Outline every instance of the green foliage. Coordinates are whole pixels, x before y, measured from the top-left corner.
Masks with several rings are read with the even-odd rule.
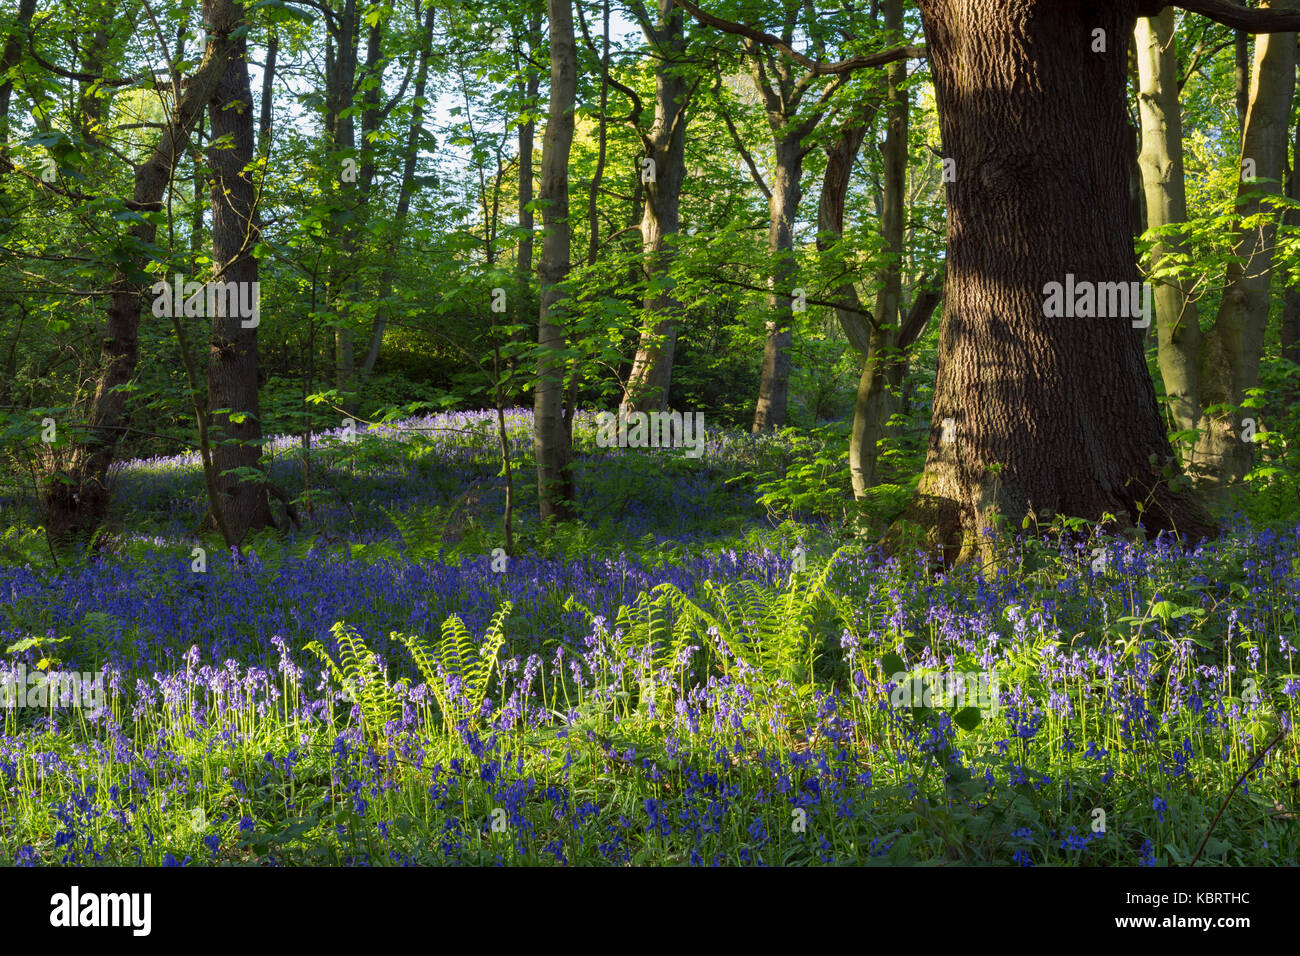
[[[338,621],[330,631],[339,649],[339,662],[335,662],[321,643],[314,640],[305,648],[324,663],[333,677],[342,685],[345,700],[359,707],[363,729],[368,739],[379,741],[387,735],[386,726],[400,712],[400,703],[388,684],[387,675],[380,665],[379,656],[367,647],[357,631]]]
[[[442,639],[435,648],[430,648],[417,636],[402,634],[392,635],[407,647],[427,685],[436,697],[445,731],[451,735],[460,726],[475,728],[483,721],[482,711],[499,652],[506,640],[505,623],[512,609],[511,602],[506,601],[493,615],[481,642],[476,646],[470,633],[458,616],[452,615],[443,624],[441,630]]]

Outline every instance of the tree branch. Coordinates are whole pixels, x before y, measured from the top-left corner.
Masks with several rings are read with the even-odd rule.
[[[735,126],[726,108],[719,96],[719,110],[738,150],[749,170],[754,181],[767,201],[771,201],[771,191],[765,182],[743,140]],[[721,86],[721,77],[718,77],[718,85]]]
[[[818,62],[798,52],[780,38],[752,28],[708,14],[687,0],[674,0],[677,6],[685,10],[699,22],[725,32],[743,37],[752,42],[776,49],[817,75],[845,73],[864,68],[883,66],[901,59],[926,58],[927,52],[926,47],[906,45],[871,54],[831,63]]]
[[[1172,3],[1165,3],[1158,0],[1144,0],[1138,8],[1142,15],[1152,16],[1159,13],[1165,6],[1172,6],[1191,12],[1201,14],[1215,21],[1249,33],[1300,32],[1300,10],[1278,9],[1250,9],[1228,0],[1178,0]]]
[[[898,345],[900,349],[907,350],[926,328],[933,313],[942,299],[946,277],[946,262],[934,276],[921,282],[915,298],[900,330]]]

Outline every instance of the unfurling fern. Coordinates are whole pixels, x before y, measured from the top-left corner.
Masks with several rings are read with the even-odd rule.
[[[367,647],[358,632],[339,621],[330,629],[339,647],[339,663],[335,663],[321,643],[314,641],[307,645],[307,650],[318,657],[343,687],[345,698],[359,705],[363,723],[363,731],[369,739],[382,739],[386,723],[398,717],[400,705],[377,661],[377,655]]]
[[[505,640],[504,624],[512,608],[511,602],[505,601],[493,616],[481,644],[476,647],[470,633],[459,616],[453,615],[443,622],[441,640],[433,650],[418,636],[393,633],[394,637],[406,646],[438,703],[445,730],[451,734],[462,720],[472,726],[478,722],[499,651]]]

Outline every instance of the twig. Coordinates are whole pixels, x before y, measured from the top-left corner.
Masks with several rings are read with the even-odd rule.
[[[1217,825],[1221,816],[1232,797],[1248,775],[1253,772],[1266,754],[1286,736],[1288,730],[1282,729],[1269,744],[1260,751],[1247,769],[1239,776],[1231,790],[1222,802],[1196,852],[1187,866],[1191,867],[1195,865]]]

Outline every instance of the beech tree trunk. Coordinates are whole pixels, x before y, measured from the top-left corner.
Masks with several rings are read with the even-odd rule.
[[[850,439],[850,475],[855,498],[862,498],[876,480],[876,436],[873,429],[876,388],[872,384],[879,381],[872,356],[879,356],[882,345],[874,316],[865,315],[857,288],[851,280],[846,280],[835,290],[836,316],[851,346],[862,359],[863,368],[857,391],[854,419]],[[846,125],[827,149],[827,161],[818,211],[818,248],[824,252],[843,235],[844,207],[854,161],[866,131],[865,125]]]
[[[1044,287],[1053,282],[1138,282],[1127,166],[1133,143],[1125,109],[1129,42],[1138,9],[1133,0],[919,0],[936,90],[945,157],[956,161],[956,181],[949,183],[947,281],[928,454],[917,496],[904,518],[921,524],[946,563],[992,557],[992,543],[981,531],[1005,522],[1018,529],[1027,517],[1076,516],[1100,523],[1109,514],[1122,526],[1141,522],[1150,533],[1173,528],[1196,539],[1212,532],[1212,522],[1193,497],[1169,482],[1177,466],[1160,418],[1143,354],[1143,334],[1127,315],[1107,318],[1047,318]]]
[[[1247,390],[1257,385],[1270,306],[1270,291],[1276,224],[1270,215],[1259,225],[1239,226],[1232,254],[1241,261],[1228,262],[1220,307],[1213,328],[1204,336],[1199,355],[1200,408],[1228,404],[1230,413],[1201,414],[1200,432],[1189,472],[1201,488],[1224,500],[1252,468],[1254,443],[1244,440],[1243,418],[1254,414],[1241,408]],[[1243,168],[1253,165],[1256,181],[1247,181],[1248,168],[1238,187],[1238,215],[1244,219],[1270,212],[1257,195],[1280,195],[1287,162],[1290,114],[1295,82],[1296,36],[1290,32],[1258,36],[1241,152]],[[1294,2],[1281,2],[1274,7],[1294,7]]]
[[[897,393],[906,371],[906,351],[927,324],[939,297],[929,283],[922,284],[908,322],[901,325],[902,263],[906,234],[904,218],[908,144],[909,100],[903,85],[906,75],[906,62],[900,61],[888,68],[887,119],[880,215],[881,233],[892,259],[876,274],[877,296],[873,315],[864,312],[854,283],[845,281],[836,292],[838,320],[864,363],[857,388],[849,452],[850,476],[854,497],[861,500],[878,481],[878,448],[897,403]],[[865,126],[849,124],[827,149],[827,164],[818,214],[819,248],[826,249],[830,239],[842,236],[845,199],[855,158],[866,131]],[[886,30],[902,31],[903,0],[886,0],[883,11]]]
[[[1180,431],[1200,430],[1196,438],[1179,444],[1188,471],[1202,489],[1223,498],[1244,477],[1253,462],[1251,443],[1242,440],[1241,412],[1234,411],[1257,380],[1269,307],[1268,294],[1274,227],[1270,224],[1261,229],[1240,229],[1234,254],[1244,257],[1246,265],[1229,264],[1221,308],[1212,329],[1202,332],[1190,282],[1171,278],[1162,280],[1155,289],[1160,364],[1174,426]],[[1152,227],[1185,222],[1186,210],[1177,79],[1177,51],[1173,10],[1168,8],[1155,17],[1139,19],[1135,33],[1141,76],[1140,106],[1143,126],[1142,164],[1149,221]],[[1250,161],[1260,182],[1241,182],[1238,195],[1244,197],[1253,192],[1278,193],[1285,168],[1287,125],[1294,79],[1295,39],[1291,33],[1261,37],[1256,44],[1256,69],[1241,68],[1245,34],[1237,35],[1239,111],[1243,119],[1242,159]],[[1154,247],[1155,265],[1167,256],[1187,254],[1181,243],[1170,240]],[[1259,200],[1249,200],[1239,207],[1244,217],[1260,212]],[[1205,415],[1206,407],[1231,405],[1233,412]]]
[[[907,62],[900,60],[887,67],[886,136],[882,151],[883,166],[880,226],[888,259],[876,276],[877,295],[874,313],[877,325],[859,386],[850,449],[850,465],[859,464],[859,472],[853,476],[855,497],[864,498],[867,489],[877,484],[877,447],[896,405],[896,393],[906,369],[900,323],[905,229],[907,168],[910,112],[908,92],[903,85],[907,75]],[[891,31],[891,42],[902,43],[903,0],[884,0],[883,9],[885,30]]]
[[[211,417],[212,453],[217,488],[228,532],[235,544],[242,543],[249,532],[272,525],[264,480],[227,473],[234,469],[260,470],[262,436],[258,386],[258,326],[260,318],[231,313],[227,307],[224,315],[212,315],[208,368],[208,407]],[[214,145],[208,152],[213,182],[211,193],[214,282],[238,284],[242,301],[254,301],[252,291],[258,281],[258,263],[252,254],[259,237],[255,216],[255,186],[247,169],[254,157],[254,123],[245,37],[234,40],[223,76],[209,104],[209,118]],[[232,30],[245,20],[241,2],[230,2],[228,26]]]
[[[540,518],[570,519],[574,516],[570,434],[564,419],[565,333],[558,303],[565,297],[561,286],[570,266],[571,229],[569,221],[568,166],[574,131],[573,110],[576,98],[576,53],[571,0],[549,0],[551,84],[547,126],[544,135],[540,190],[543,229],[542,250],[538,268],[540,288],[538,377],[534,405],[534,444],[537,466]]]
[[[674,360],[680,303],[672,291],[669,276],[676,252],[681,191],[685,175],[685,151],[686,111],[689,88],[681,63],[686,51],[684,21],[680,10],[674,9],[671,0],[658,0],[658,23],[652,23],[641,7],[641,28],[657,53],[655,120],[648,136],[648,156],[656,173],[653,182],[644,182],[645,200],[641,223],[642,244],[648,285],[643,303],[648,327],[643,330],[622,402],[629,410],[648,411],[667,408]]]
[[[1148,228],[1157,228],[1187,221],[1181,117],[1178,82],[1178,54],[1174,9],[1167,8],[1156,16],[1139,18],[1134,32],[1139,71],[1139,106],[1142,129],[1140,157]],[[1195,429],[1200,419],[1199,355],[1202,338],[1196,301],[1191,282],[1171,277],[1152,281],[1158,349],[1158,361],[1165,388],[1172,428],[1183,433]],[[1185,245],[1173,238],[1159,241],[1152,250],[1152,265],[1157,271],[1166,258],[1186,256]],[[1189,440],[1176,442],[1184,465],[1190,463],[1194,442]]]
[[[794,291],[798,269],[794,253],[794,227],[801,195],[803,160],[812,147],[804,143],[829,109],[830,98],[842,81],[841,77],[824,86],[811,105],[800,111],[801,102],[817,87],[820,75],[812,71],[797,73],[789,58],[778,58],[749,40],[745,41],[749,69],[766,114],[773,139],[773,168],[771,185],[763,183],[747,151],[746,164],[769,201],[768,249],[771,255],[769,310],[760,385],[752,428],[755,433],[781,428],[786,424],[794,317]],[[811,39],[813,52],[825,56],[825,47],[820,26],[809,4],[803,9],[808,19],[804,26]],[[785,43],[791,42],[798,24],[799,7],[787,6],[781,34]],[[737,138],[738,149],[745,150]]]
[[[760,385],[752,431],[756,433],[781,428],[786,424],[794,320],[792,291],[798,270],[794,254],[793,227],[801,197],[801,182],[803,154],[802,136],[788,133],[778,133],[774,144],[775,166],[769,202],[770,215],[768,245],[773,261],[770,285],[769,307],[773,317],[766,322],[766,336]]]

